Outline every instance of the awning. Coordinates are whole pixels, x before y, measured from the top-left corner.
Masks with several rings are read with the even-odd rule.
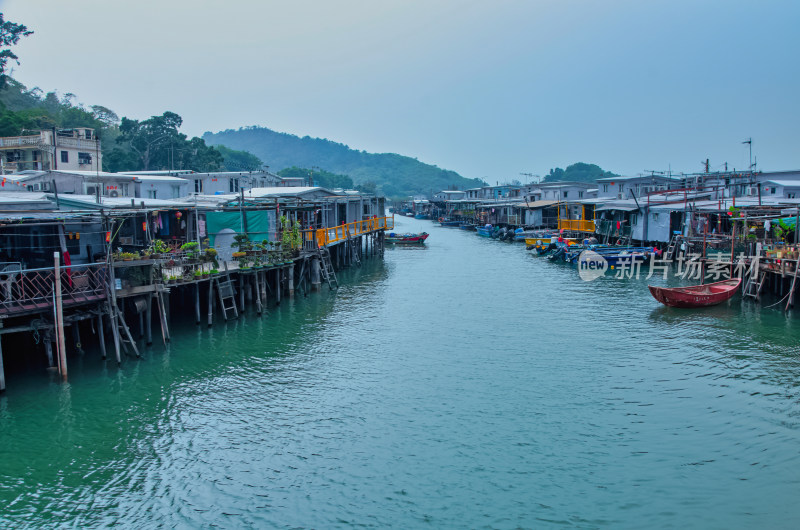
[[[621,205],[605,205],[601,207],[595,208],[595,212],[604,211],[608,211],[612,210],[628,212],[633,211],[639,210],[639,208],[635,206]]]

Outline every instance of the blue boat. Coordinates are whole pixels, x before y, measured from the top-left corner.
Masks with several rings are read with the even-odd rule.
[[[492,236],[494,232],[494,228],[490,224],[484,225],[486,226],[476,228],[477,233],[479,236],[488,237],[492,237]]]

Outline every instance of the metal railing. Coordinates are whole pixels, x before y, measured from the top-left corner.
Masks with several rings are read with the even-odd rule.
[[[42,140],[41,136],[37,135],[35,136],[21,136],[0,138],[0,147],[26,147],[28,146],[39,147],[46,145]]]
[[[16,312],[48,309],[53,307],[54,301],[55,271],[51,268],[12,270],[6,269],[0,272],[0,314],[11,315]],[[61,279],[62,303],[65,307],[105,299],[108,274],[106,263],[95,264],[63,266],[60,272]]]
[[[588,232],[595,232],[595,223],[593,220],[573,219],[558,219],[558,229]]]
[[[363,234],[377,231],[383,229],[394,229],[394,217],[377,217],[369,219],[348,223],[333,227],[304,231],[303,244],[304,249],[310,250],[345,240],[349,237],[355,237]]]

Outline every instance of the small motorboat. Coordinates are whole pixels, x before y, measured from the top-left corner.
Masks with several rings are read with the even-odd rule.
[[[703,285],[670,288],[664,287],[648,286],[654,298],[665,305],[672,307],[687,308],[696,308],[717,305],[731,298],[737,291],[741,283],[741,278],[737,278]]]
[[[391,233],[387,234],[385,238],[385,243],[402,244],[424,244],[425,240],[428,238],[429,234],[425,232],[420,233],[407,233],[403,234]]]

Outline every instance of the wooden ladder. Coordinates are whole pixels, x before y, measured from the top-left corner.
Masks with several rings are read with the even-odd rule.
[[[349,241],[349,245],[352,258],[351,261],[355,263],[360,267],[362,265],[359,254],[359,248],[356,243],[356,239],[352,237]]]
[[[754,300],[758,300],[767,276],[767,272],[760,269],[758,256],[756,257],[751,265],[750,269],[748,272],[748,279],[743,291],[743,296],[753,298]]]
[[[227,264],[225,264],[225,279],[221,281],[217,277],[213,278],[214,285],[217,291],[220,304],[223,316],[226,321],[228,320],[228,311],[234,311],[234,318],[238,318],[239,315],[235,297],[236,292],[233,283],[227,270]]]
[[[665,259],[668,261],[674,261],[676,252],[679,244],[682,238],[679,234],[674,234],[670,240],[667,250],[665,254]]]
[[[333,289],[338,288],[339,284],[334,271],[329,250],[325,245],[318,248],[321,267],[320,268],[321,275],[328,283],[330,288]]]

